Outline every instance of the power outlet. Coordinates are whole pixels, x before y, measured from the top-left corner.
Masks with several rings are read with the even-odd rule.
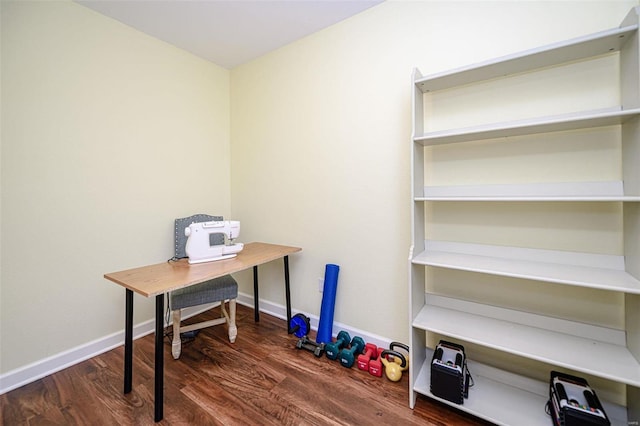
[[[324,282],[324,278],[318,278],[318,290],[321,294],[323,292]]]

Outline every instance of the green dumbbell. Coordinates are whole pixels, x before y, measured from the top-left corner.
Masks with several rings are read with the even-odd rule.
[[[349,334],[345,331],[340,331],[338,334],[335,342],[329,342],[325,344],[325,351],[327,358],[333,360],[337,359],[341,348],[345,346],[349,343],[351,339]]]
[[[341,365],[347,368],[351,368],[355,362],[357,355],[361,354],[366,345],[364,341],[361,337],[355,336],[351,341],[350,348],[343,348],[339,355]]]

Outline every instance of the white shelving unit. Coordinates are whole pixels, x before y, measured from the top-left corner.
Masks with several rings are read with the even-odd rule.
[[[413,77],[412,203],[412,246],[410,250],[410,344],[411,348],[410,407],[414,407],[417,394],[425,395],[497,424],[512,425],[549,425],[550,419],[543,409],[548,397],[548,382],[493,365],[474,362],[472,353],[467,353],[475,383],[468,399],[460,406],[430,394],[430,362],[433,352],[429,336],[440,336],[557,368],[610,381],[622,389],[615,404],[602,401],[613,425],[625,425],[640,421],[640,63],[639,8],[633,8],[620,27],[433,75],[423,76],[415,69]],[[425,152],[431,147],[456,144],[463,150],[466,143],[547,133],[600,128],[606,126],[620,126],[621,180],[547,183],[510,183],[436,186],[425,184],[430,158]],[[425,96],[451,89],[459,90],[476,84],[522,74],[598,58],[604,55],[619,55],[620,106],[478,125],[425,133]],[[543,203],[552,213],[555,203],[577,203],[585,209],[594,202],[619,203],[624,254],[604,254],[426,239],[430,223],[428,204],[454,201],[463,209],[471,202],[520,202]],[[618,293],[623,300],[624,330],[536,313],[429,292],[428,267],[451,272],[455,270]],[[518,285],[511,290],[518,293]]]

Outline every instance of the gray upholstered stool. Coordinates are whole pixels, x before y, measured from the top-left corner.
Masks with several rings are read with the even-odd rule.
[[[236,315],[236,300],[238,292],[237,282],[229,275],[174,291],[169,294],[169,305],[172,312],[173,328],[172,355],[177,360],[181,353],[181,342],[180,333],[196,330],[203,328],[227,323],[230,343],[236,342],[237,330],[235,319]],[[188,307],[211,303],[220,302],[222,314],[221,318],[181,327],[181,309]],[[187,258],[185,250],[187,238],[184,234],[184,229],[194,222],[217,221],[223,220],[222,217],[199,214],[175,220],[175,258]],[[214,233],[211,237],[211,244],[224,244],[224,235]],[[227,299],[229,303],[229,312],[225,309]]]

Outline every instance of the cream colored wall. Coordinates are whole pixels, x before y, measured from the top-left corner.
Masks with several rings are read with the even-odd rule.
[[[198,212],[230,213],[229,71],[141,33],[72,2],[2,2],[2,171],[2,225],[0,374],[124,329],[124,290],[102,278],[104,273],[166,260],[172,255],[173,218]],[[135,324],[153,318],[153,300],[135,296]]]
[[[293,309],[318,314],[322,302],[317,283],[327,262],[341,265],[334,321],[391,339],[408,341],[408,253],[410,242],[410,140],[411,134],[410,75],[415,66],[425,75],[618,26],[636,1],[564,2],[514,2],[388,1],[361,14],[240,67],[231,72],[232,215],[243,222],[243,238],[300,245],[305,250],[292,258]],[[506,174],[516,182],[547,175],[526,166],[530,160],[522,150],[526,140],[507,161],[497,155],[497,163],[486,165],[480,150],[469,149],[467,161],[455,163],[447,155],[446,146],[434,154],[436,165],[430,179],[471,184],[479,174],[483,180],[504,178],[504,162],[516,161]],[[516,218],[522,210],[535,220],[531,227],[524,226],[522,239],[533,238],[547,222],[527,203],[510,207],[511,216],[506,226],[485,227],[480,219],[456,224],[448,204],[437,205],[436,217],[429,224],[430,236],[452,236],[463,241],[470,238],[512,241],[511,233],[523,223]],[[580,236],[587,223],[595,219],[601,235],[588,234],[590,251],[604,240],[607,251],[620,252],[620,232],[617,206],[594,206],[594,215],[581,216],[575,224],[570,206],[564,208],[559,220],[571,224],[570,231],[552,236],[558,242],[571,239],[559,248],[581,246]],[[497,102],[493,110],[483,111],[482,99],[467,99],[469,108],[459,117],[456,105],[463,103],[445,104],[448,93],[431,101],[445,112],[437,117],[442,127],[489,118],[496,122],[541,108],[540,103],[531,104],[524,98],[516,111]],[[591,107],[580,91],[580,84],[601,78],[601,62],[582,78],[569,105],[552,105],[556,108]],[[278,271],[274,266],[272,276],[263,278],[262,296],[284,304]],[[544,294],[530,294],[531,284],[517,307],[541,312],[548,308]],[[602,322],[619,326],[621,297],[609,294],[604,303],[614,307],[603,314]],[[501,292],[516,284],[501,282],[483,287],[488,299],[506,303]],[[582,170],[570,170],[566,162],[555,160],[556,173],[566,180],[582,180]],[[616,82],[604,81],[604,103],[617,100]],[[496,222],[496,206],[475,205],[484,218]],[[594,304],[585,303],[581,312],[570,309],[566,316],[573,318],[589,317]],[[582,159],[590,165],[601,165],[602,150],[595,149]],[[595,170],[603,180],[620,174],[618,167]],[[445,290],[461,297],[473,297],[454,286]],[[601,292],[583,291],[581,299],[600,298]],[[537,82],[529,91],[555,90]],[[241,281],[242,290],[249,293],[250,275]],[[619,148],[607,146],[606,156],[619,155]],[[555,222],[546,236],[563,227]],[[500,94],[513,100],[514,94]]]
[[[409,242],[409,205],[410,75],[413,66],[428,74],[532,47],[617,26],[635,1],[583,2],[388,2],[229,72],[70,2],[2,2],[1,262],[0,374],[123,329],[123,291],[101,277],[105,272],[161,261],[171,255],[171,219],[197,211],[218,212],[243,222],[242,241],[260,240],[300,245],[304,251],[291,257],[293,310],[318,314],[321,300],[317,282],[327,262],[341,265],[335,320],[391,339],[407,340],[407,261]],[[261,297],[283,305],[281,265],[276,262],[261,268]],[[152,301],[136,296],[136,324],[152,318]],[[251,294],[249,273],[239,275],[243,292]]]

